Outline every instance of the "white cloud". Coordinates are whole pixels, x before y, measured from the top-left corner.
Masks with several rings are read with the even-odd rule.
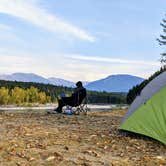
[[[109,76],[107,75],[116,74],[129,74],[139,76],[146,78],[147,78],[156,71],[160,68],[160,66],[158,62],[152,61],[148,63],[146,63],[143,61],[137,61],[127,60],[121,59],[120,63],[118,63],[117,59],[103,58],[96,58],[94,62],[94,60],[92,56],[91,58],[90,56],[91,60],[87,59],[83,60],[77,57],[85,57],[80,55],[60,54],[58,54],[53,56],[48,56],[47,60],[43,60],[43,64],[49,64],[45,69],[47,68],[48,70],[47,74],[56,76],[62,78],[76,81],[79,80],[88,81],[86,80],[91,81],[103,78]],[[74,58],[75,55],[77,58]]]
[[[61,19],[56,16],[49,13],[45,10],[40,8],[37,4],[36,1],[32,0],[27,1],[23,0],[0,0],[0,13],[4,13],[10,15],[23,19],[35,25],[43,28],[48,30],[52,32],[59,32],[63,34],[67,34],[71,36],[79,39],[84,40],[91,42],[93,42],[95,41],[95,37],[94,37],[86,32],[86,31],[79,28]]]
[[[59,54],[43,56],[39,55],[34,56],[33,54],[27,53],[26,54],[19,52],[21,53],[15,53],[11,54],[4,51],[3,50],[3,54],[1,50],[0,57],[1,58],[0,65],[0,70],[1,74],[13,73],[16,72],[35,73],[43,76],[47,78],[48,77],[57,77],[62,78],[73,81],[79,81],[77,80],[88,81],[92,81],[106,77],[109,75],[116,74],[129,74],[139,76],[146,78],[150,76],[152,74],[159,69],[160,66],[154,65],[153,66],[154,61],[152,64],[148,64],[148,65],[141,62],[136,63],[132,63],[130,60],[127,64],[125,59],[125,63],[121,63],[117,64],[117,61],[109,63],[107,63],[109,59],[103,59],[103,61],[99,61],[99,59],[97,59],[97,63],[93,60],[82,60],[77,54],[77,59],[71,58],[75,55]],[[123,60],[120,61],[123,62]]]
[[[118,59],[101,57],[84,56],[80,55],[63,55],[72,63],[70,63],[66,65],[67,71],[66,71],[71,78],[71,80],[79,80],[79,79],[91,81],[103,78],[113,74],[129,74],[142,77],[147,78],[160,68],[160,62],[152,61],[147,62],[142,60],[137,61],[135,60]]]
[[[28,66],[33,63],[33,59],[28,57],[21,56],[11,55],[7,55],[1,54],[0,57],[1,58],[0,65],[0,70],[1,74],[5,74],[10,73],[17,72],[21,71],[19,72],[25,71],[25,68],[27,71]]]
[[[152,61],[136,60],[130,60],[126,59],[114,58],[100,57],[90,56],[74,55],[69,55],[70,58],[80,60],[87,61],[102,62],[112,63],[127,64],[132,64],[141,65],[156,66],[160,66],[160,63],[156,61]]]

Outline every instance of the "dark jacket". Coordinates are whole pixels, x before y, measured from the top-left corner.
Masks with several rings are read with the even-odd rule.
[[[77,87],[76,89],[75,87],[74,93],[72,95],[73,100],[76,105],[80,105],[85,97],[86,97],[87,93],[86,94],[86,89],[83,87]]]

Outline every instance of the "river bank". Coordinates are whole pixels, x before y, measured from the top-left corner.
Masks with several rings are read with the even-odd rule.
[[[61,114],[51,115],[47,114],[45,110],[36,111],[4,111],[0,112],[0,126],[1,124],[0,133],[1,131],[0,140],[0,165],[21,166],[73,166],[77,165],[88,166],[93,166],[130,165],[152,165],[166,165],[166,146],[154,140],[136,138],[127,136],[126,137],[118,133],[118,128],[121,120],[127,110],[116,110],[100,112],[89,112],[88,115],[74,115],[70,116]]]
[[[0,110],[4,111],[7,110],[5,111],[14,110],[51,110],[57,107],[57,104],[54,104],[50,103],[52,104],[45,104],[41,105],[43,104],[38,105],[26,106],[9,105],[2,105],[0,106]],[[114,109],[112,110],[119,109],[127,109],[128,107],[128,105],[122,104],[116,104],[118,105],[112,104],[89,104],[86,106],[92,110],[107,110]]]

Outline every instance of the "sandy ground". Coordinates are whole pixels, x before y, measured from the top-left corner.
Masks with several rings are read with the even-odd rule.
[[[93,112],[89,112],[88,115],[50,115],[45,112],[47,111],[5,111],[0,113],[0,166],[73,166],[77,165],[88,166],[109,166],[113,165],[117,166],[130,165],[136,166],[137,165],[143,166],[144,165],[150,166],[157,165],[161,166],[166,164],[166,146],[154,140],[135,137],[124,136],[118,133],[118,129],[121,119],[126,111],[124,110],[115,110],[117,111]]]

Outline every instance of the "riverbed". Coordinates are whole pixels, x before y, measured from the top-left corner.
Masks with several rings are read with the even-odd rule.
[[[45,110],[39,110],[31,111],[27,110],[21,111],[1,111],[0,114],[0,158],[0,165],[4,166],[8,165],[13,166],[87,166],[126,166],[145,165],[149,166],[158,165],[162,166],[166,165],[166,146],[157,141],[151,139],[147,139],[128,136],[125,136],[119,133],[118,129],[122,118],[127,110],[119,110],[106,111],[94,111],[90,112],[86,115],[82,114],[78,115],[48,114]]]

